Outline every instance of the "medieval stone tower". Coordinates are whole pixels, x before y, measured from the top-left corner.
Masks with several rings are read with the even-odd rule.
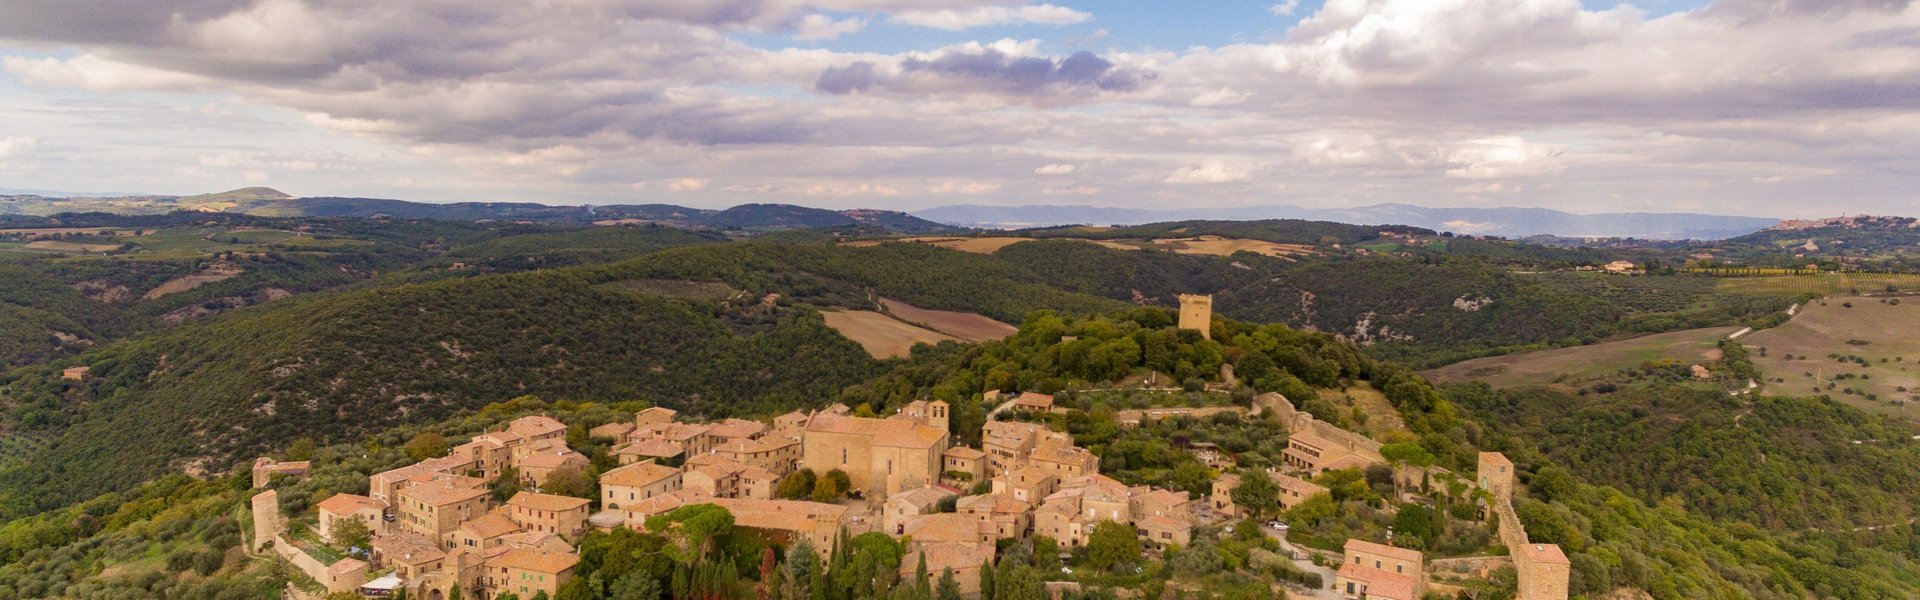
[[[929,421],[928,425],[938,428],[943,431],[950,431],[949,426],[949,405],[943,401],[939,400],[935,400],[929,404]]]
[[[1183,294],[1179,296],[1180,308],[1178,326],[1183,329],[1192,329],[1201,332],[1204,337],[1210,338],[1212,303],[1212,295],[1189,295]]]
[[[250,502],[253,513],[254,537],[251,549],[256,552],[262,549],[280,533],[281,528],[277,490],[267,490],[252,497]]]

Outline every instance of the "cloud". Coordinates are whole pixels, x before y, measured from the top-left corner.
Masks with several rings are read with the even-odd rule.
[[[1504,136],[1473,140],[1456,147],[1447,159],[1455,167],[1444,172],[1447,177],[1474,179],[1491,179],[1559,174],[1567,168],[1561,159],[1564,149],[1558,146],[1530,143],[1518,137]]]
[[[903,12],[892,16],[890,20],[897,23],[953,31],[960,31],[979,27],[1032,24],[1049,25],[1068,25],[1086,22],[1092,19],[1092,15],[1069,8],[1050,4],[1039,4],[1018,7],[986,6],[960,10],[931,10]]]
[[[7,158],[23,156],[34,149],[38,144],[39,140],[33,137],[21,136],[9,136],[0,139],[0,158]]]
[[[1018,97],[1065,93],[1132,92],[1155,77],[1152,72],[1120,65],[1090,52],[1082,51],[1063,56],[1033,55],[1031,45],[1005,40],[992,45],[967,44],[904,57],[884,67],[873,61],[860,61],[824,69],[815,81],[815,90],[838,95],[884,89],[907,95],[916,95],[936,91],[1010,94]]]
[[[1065,186],[1047,186],[1043,187],[1041,193],[1044,195],[1070,195],[1087,196],[1099,194],[1103,191],[1102,188],[1088,185],[1081,185],[1080,184]]]
[[[998,183],[973,181],[948,180],[927,188],[927,192],[933,194],[947,195],[951,194],[970,195],[987,194],[999,191],[1003,185]]]
[[[1270,12],[1277,16],[1290,16],[1294,14],[1299,7],[1300,0],[1285,0],[1284,2],[1272,5],[1268,8]]]
[[[1226,106],[1241,103],[1251,96],[1251,92],[1238,92],[1229,87],[1221,87],[1221,88],[1203,93],[1188,102],[1189,106],[1200,107]]]
[[[1180,167],[1164,180],[1168,183],[1193,184],[1214,184],[1247,181],[1252,175],[1252,169],[1244,166],[1231,166],[1221,161],[1207,161],[1199,164]]]
[[[819,41],[836,39],[843,35],[861,31],[867,24],[866,19],[852,18],[837,21],[825,15],[811,14],[801,19],[795,27],[793,38],[800,41]]]
[[[711,180],[704,178],[677,178],[665,182],[668,189],[675,192],[684,192],[701,191],[707,189]]]
[[[1061,163],[1046,164],[1033,170],[1035,174],[1048,175],[1064,175],[1073,173],[1078,170],[1078,166],[1073,164]]]

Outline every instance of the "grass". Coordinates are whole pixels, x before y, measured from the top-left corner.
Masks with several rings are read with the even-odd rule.
[[[1437,382],[1484,381],[1496,387],[1546,386],[1565,381],[1595,377],[1637,367],[1648,361],[1669,358],[1691,364],[1719,360],[1718,340],[1739,329],[1734,327],[1717,327],[1663,333],[1595,344],[1530,352],[1470,360],[1423,372],[1425,376]]]
[[[1836,297],[1812,302],[1788,323],[1741,337],[1741,343],[1751,349],[1752,359],[1767,382],[1769,394],[1823,395],[1873,413],[1920,421],[1920,342],[1920,298],[1907,298],[1895,305],[1891,298]]]
[[[301,236],[295,232],[280,230],[256,229],[240,229],[213,235],[214,239],[231,243],[248,244],[278,244]]]

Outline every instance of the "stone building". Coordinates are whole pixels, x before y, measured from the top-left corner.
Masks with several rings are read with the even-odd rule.
[[[1278,489],[1278,502],[1282,509],[1291,509],[1313,496],[1330,492],[1327,488],[1306,480],[1279,473],[1266,472],[1267,476],[1275,483]],[[1234,489],[1238,487],[1243,478],[1241,474],[1228,473],[1220,476],[1213,481],[1211,494],[1209,498],[1215,515],[1224,518],[1238,518],[1242,516],[1237,505],[1233,501],[1231,494]]]
[[[680,470],[650,462],[642,462],[619,467],[603,473],[600,478],[602,508],[609,510],[624,510],[631,504],[671,493],[682,488],[683,475]]]
[[[1203,337],[1211,338],[1212,295],[1191,295],[1183,294],[1178,297],[1180,305],[1178,324],[1179,328],[1199,331]]]
[[[1345,545],[1342,563],[1335,576],[1335,589],[1348,598],[1392,600],[1419,600],[1426,592],[1426,581],[1424,567],[1424,555],[1419,551],[1401,548],[1351,538]]]
[[[341,520],[360,519],[370,532],[378,533],[385,529],[383,517],[385,505],[369,497],[351,494],[339,493],[317,504],[318,522],[317,531],[322,539],[331,540],[334,529]]]
[[[942,463],[949,439],[947,405],[937,401],[926,405],[926,410],[918,415],[906,411],[887,419],[854,417],[825,412],[813,416],[804,430],[803,447],[803,465],[821,476],[837,468],[846,473],[855,491],[871,497],[881,498],[906,490],[936,483],[940,480]]]
[[[506,505],[505,515],[523,530],[553,534],[571,542],[578,541],[585,533],[590,501],[585,499],[521,491],[511,498]]]

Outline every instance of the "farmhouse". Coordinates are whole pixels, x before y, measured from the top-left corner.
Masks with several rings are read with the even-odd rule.
[[[1416,600],[1425,594],[1424,555],[1418,551],[1400,548],[1350,538],[1345,545],[1342,564],[1335,577],[1336,589],[1349,598],[1379,598],[1385,600]]]

